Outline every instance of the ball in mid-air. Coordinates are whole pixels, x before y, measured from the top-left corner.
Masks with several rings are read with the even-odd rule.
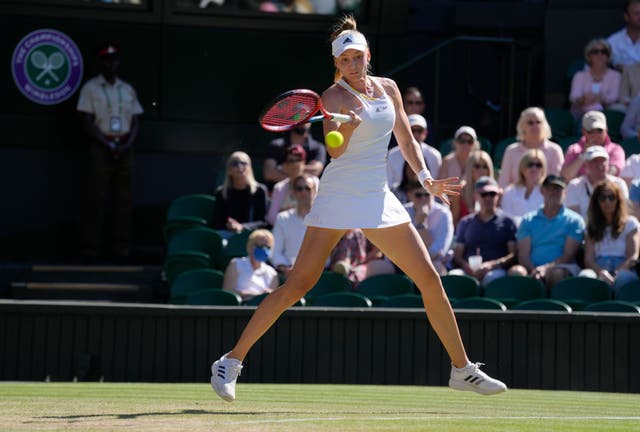
[[[325,141],[328,146],[333,148],[338,147],[342,145],[344,141],[344,138],[342,134],[338,131],[331,131],[326,135],[325,140]]]

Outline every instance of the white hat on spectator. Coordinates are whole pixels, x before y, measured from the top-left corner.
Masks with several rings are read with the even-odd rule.
[[[459,136],[463,134],[467,134],[471,136],[474,140],[477,140],[477,136],[476,132],[472,127],[468,126],[463,126],[459,128],[458,128],[455,133],[454,135],[454,139],[458,139]]]
[[[408,116],[409,123],[411,127],[416,126],[422,127],[423,129],[427,129],[427,122],[425,118],[422,115],[418,114],[412,114]]]

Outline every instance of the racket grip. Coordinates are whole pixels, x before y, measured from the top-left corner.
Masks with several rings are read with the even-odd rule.
[[[341,123],[348,123],[352,121],[351,116],[344,114],[332,113],[331,115],[331,119],[329,120],[335,121]]]

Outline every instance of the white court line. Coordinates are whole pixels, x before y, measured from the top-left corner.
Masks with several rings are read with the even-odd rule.
[[[442,416],[435,415],[431,416],[415,417],[410,416],[404,417],[340,417],[306,418],[272,419],[227,422],[221,423],[225,425],[231,425],[281,423],[320,422],[325,422],[346,421],[350,420],[355,421],[391,421],[414,420],[518,420],[559,420],[582,421],[605,420],[633,420],[640,421],[640,416],[582,416],[578,417],[556,416]]]

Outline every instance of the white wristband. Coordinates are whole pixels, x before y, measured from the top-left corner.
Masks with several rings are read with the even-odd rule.
[[[428,169],[422,169],[421,171],[417,173],[417,176],[421,185],[424,186],[424,182],[427,180],[432,180],[432,177]]]

